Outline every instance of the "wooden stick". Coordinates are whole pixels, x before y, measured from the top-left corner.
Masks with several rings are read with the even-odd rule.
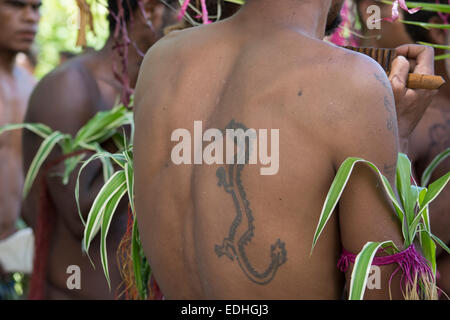
[[[345,48],[354,51],[370,56],[372,58],[380,64],[388,75],[390,73],[393,61],[397,56],[395,49],[377,48],[359,48],[346,46]],[[445,85],[445,80],[441,76],[418,74],[410,73],[408,77],[407,83],[407,87],[411,89],[421,89],[436,90],[440,88],[444,83]]]
[[[434,76],[419,74],[410,73],[408,77],[407,86],[408,88],[415,89],[421,89],[436,90],[440,88],[441,86],[445,84],[445,80],[440,76]]]

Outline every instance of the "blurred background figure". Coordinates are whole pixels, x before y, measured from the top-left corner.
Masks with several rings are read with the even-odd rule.
[[[27,52],[21,52],[17,54],[16,60],[16,64],[26,70],[31,74],[34,74],[38,62],[37,57],[37,52],[35,47],[34,46]]]
[[[42,0],[0,0],[0,125],[23,122],[29,97],[36,81],[27,69],[16,64],[16,58],[19,53],[29,54],[35,38],[40,17],[39,9]],[[21,137],[21,131],[6,132],[0,136],[0,270],[4,281],[0,283],[0,299],[9,297],[15,291],[11,287],[14,282],[8,274],[16,271],[25,272],[31,272],[33,237],[31,230],[25,229],[17,232],[17,224],[19,216],[23,181]]]
[[[437,155],[450,147],[450,91],[449,68],[445,68],[449,63],[450,59],[440,59],[446,52],[441,49],[435,49],[435,55],[438,57],[435,64],[435,72],[446,80],[446,84],[440,90],[413,133],[409,142],[409,151],[408,155],[412,162],[417,181],[419,182],[424,170]],[[385,21],[381,22],[381,29],[368,30],[366,22],[372,14],[367,12],[368,8],[373,5],[379,6],[381,10],[381,17],[391,17],[391,6],[372,0],[355,0],[360,18],[364,38],[359,46],[366,47],[393,48],[408,43],[424,42],[450,46],[449,30],[432,28],[426,29],[421,27],[403,23],[398,20],[393,23]],[[432,232],[450,245],[450,188],[446,188],[443,193],[431,206],[430,211]],[[412,15],[400,9],[400,19],[410,21],[439,24],[448,24],[450,15],[422,10]],[[437,263],[440,274],[438,278],[438,285],[446,292],[450,292],[450,256],[439,247],[437,249],[438,259]],[[438,166],[430,181],[431,183],[438,177],[442,176],[450,170],[450,160],[449,158]],[[436,0],[425,0],[420,2],[436,3]],[[440,4],[448,4],[448,0],[440,0]]]
[[[136,1],[124,1],[108,0],[110,14],[108,18],[110,35],[103,48],[99,50],[87,50],[83,54],[73,57],[44,77],[38,84],[31,97],[25,123],[42,123],[56,130],[73,135],[98,112],[112,109],[120,98],[127,95],[127,88],[134,88],[144,53],[158,40],[163,36],[163,31],[167,26],[177,23],[175,10],[171,10],[159,0],[143,0],[141,9]],[[127,228],[127,202],[122,202],[110,227],[107,243],[111,286],[111,291],[100,266],[99,237],[94,241],[89,254],[97,268],[93,269],[88,257],[81,250],[84,226],[80,219],[74,195],[78,168],[73,172],[67,185],[63,184],[59,175],[64,169],[60,150],[55,149],[46,163],[57,163],[44,178],[42,170],[36,181],[44,181],[48,189],[48,199],[40,197],[43,185],[36,183],[24,203],[23,210],[24,219],[34,228],[36,236],[36,246],[33,275],[31,280],[29,299],[113,299],[121,297],[121,270],[116,259],[116,253]],[[93,162],[84,170],[80,180],[80,207],[85,220],[94,200],[104,183],[102,164]],[[26,132],[23,139],[24,145],[24,167],[28,169],[37,151],[42,140],[34,134]],[[67,288],[68,266],[79,266],[81,287],[73,290]],[[117,54],[126,36],[130,40],[129,51],[125,59]],[[123,64],[127,64],[129,82],[120,77]],[[115,146],[109,141],[102,145],[104,149],[115,152]],[[177,0],[167,1],[177,8]],[[123,9],[124,14],[121,20],[117,18]]]
[[[440,90],[412,135],[410,142],[409,152],[416,174],[419,179],[434,157],[450,147],[450,86],[449,71],[446,67],[446,60],[438,58],[435,64],[436,74],[445,78],[446,83]],[[446,188],[438,200],[430,206],[432,232],[449,245],[450,241],[450,188]],[[449,30],[437,29],[426,29],[411,25],[405,25],[407,31],[414,43],[419,41],[443,45],[450,45],[448,34]],[[438,284],[445,292],[450,293],[450,256],[438,246],[438,259],[437,263],[440,274]],[[449,24],[449,14],[444,15],[426,11],[421,11],[413,15],[405,14],[405,20],[438,24]],[[439,165],[431,178],[430,182],[450,171],[450,158]],[[442,56],[446,52],[441,49],[435,49],[436,57]],[[436,0],[426,0],[422,2],[436,3]],[[440,0],[441,4],[448,4],[448,0]]]
[[[394,22],[384,21],[380,21],[380,28],[372,29],[368,27],[368,22],[372,21],[374,16],[373,6],[377,6],[380,10],[380,14],[381,18],[392,17],[392,5],[382,3],[376,0],[354,0],[357,6],[357,11],[359,15],[361,30],[364,37],[360,39],[360,43],[359,46],[364,47],[395,48],[403,44],[412,43],[411,39],[405,28],[405,25],[399,20],[404,19],[405,11],[399,10],[400,18]]]

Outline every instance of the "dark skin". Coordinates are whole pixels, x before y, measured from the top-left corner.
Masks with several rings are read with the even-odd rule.
[[[449,74],[444,60],[435,61],[436,74],[441,76],[446,80],[446,84],[439,89],[430,106],[424,114],[408,141],[409,145],[408,155],[412,161],[417,180],[420,184],[420,179],[425,169],[437,155],[450,147],[450,83]],[[430,207],[430,215],[432,232],[446,243],[450,245],[450,188],[446,187]],[[365,35],[370,36],[376,33],[382,35],[380,40],[367,40],[363,45],[388,48],[415,42],[410,36],[402,23],[398,22],[391,24],[383,21],[382,30],[365,30]],[[440,272],[440,278],[437,284],[446,292],[450,292],[450,279],[449,275],[450,255],[437,246],[437,265]],[[367,19],[366,8],[375,3],[381,7],[383,16],[389,16],[390,6],[371,0],[358,0],[360,14],[363,20]],[[428,38],[423,41],[444,45],[449,44],[444,30],[430,29],[428,33]],[[430,179],[430,184],[450,171],[450,159],[447,159],[438,166]],[[439,24],[443,23],[439,16],[435,16],[425,22]],[[437,48],[435,55],[441,55],[446,52]]]
[[[412,134],[410,141],[410,150],[409,154],[413,162],[416,174],[419,180],[423,172],[430,163],[437,155],[450,147],[450,81],[449,74],[445,64],[445,60],[436,61],[436,73],[442,76],[446,80],[446,84],[440,89],[438,94]],[[448,245],[450,245],[450,187],[447,186],[442,192],[439,197],[430,207],[430,215],[432,232]],[[450,292],[450,255],[439,246],[437,248],[437,263],[440,274],[438,281],[439,287],[445,292]],[[444,45],[449,43],[446,40],[446,35],[443,30],[431,29],[428,34],[431,42]],[[430,183],[441,177],[450,171],[450,159],[448,158],[438,166],[430,179]],[[442,23],[441,18],[434,17],[428,22],[433,23]],[[443,50],[436,50],[437,55],[445,54]]]
[[[109,290],[101,267],[98,238],[91,244],[90,255],[97,268],[93,269],[88,259],[80,250],[84,227],[79,217],[74,196],[77,168],[73,173],[68,185],[63,185],[60,178],[50,175],[46,177],[50,194],[52,208],[56,214],[57,220],[51,242],[51,248],[46,283],[46,299],[115,299],[115,290],[122,281],[116,263],[116,252],[121,239],[125,232],[127,221],[127,203],[123,202],[119,207],[110,229],[107,242],[112,292]],[[44,123],[53,129],[74,135],[87,121],[99,111],[111,109],[121,94],[121,84],[115,79],[112,71],[114,63],[120,63],[113,49],[113,39],[110,39],[102,50],[88,53],[73,59],[44,78],[33,93],[26,118],[27,122]],[[159,38],[166,23],[166,8],[158,1],[149,0],[144,2],[146,18],[152,21],[155,32],[150,29],[140,11],[135,13],[135,19],[128,29],[130,37],[141,51],[145,51]],[[104,183],[100,163],[91,163],[82,174],[80,182],[80,206],[85,220],[95,197]],[[37,209],[39,202],[39,187],[36,183],[25,202],[23,214],[29,224],[35,226]],[[27,133],[24,137],[24,167],[28,168],[42,140],[33,134]],[[81,270],[81,290],[68,290],[66,286],[67,275],[66,270],[69,265],[78,265]],[[137,74],[142,58],[131,45],[128,60],[129,72],[132,88],[136,82]],[[50,156],[48,162],[56,159],[62,155],[57,149]],[[61,172],[64,168],[60,165],[52,168],[51,172]],[[114,151],[107,142],[104,148]]]
[[[395,21],[396,22],[381,21],[381,29],[367,29],[366,22],[373,14],[373,12],[368,13],[367,8],[373,5],[377,5],[381,10],[380,12],[381,18],[391,17],[392,13],[392,5],[384,4],[379,1],[373,0],[356,0],[358,7],[358,11],[362,22],[363,34],[366,38],[361,39],[360,47],[394,48],[407,43],[412,43],[403,23],[399,20],[403,18],[403,11],[400,9],[400,19]]]
[[[2,31],[0,35],[0,126],[7,124],[23,122],[29,97],[35,84],[33,76],[23,68],[17,66],[15,62],[16,56],[19,52],[27,52],[31,48],[37,29],[40,16],[39,11],[41,0],[29,0],[25,1],[13,0],[0,0],[0,27]],[[7,238],[16,231],[15,225],[20,213],[21,192],[23,181],[23,174],[21,164],[22,151],[21,142],[22,131],[6,132],[0,136],[0,157],[1,161],[0,172],[2,179],[0,186],[0,240]]]
[[[175,33],[162,40],[148,52],[141,71],[136,92],[135,178],[137,215],[144,249],[162,291],[168,299],[341,299],[345,283],[349,284],[351,268],[344,277],[335,267],[342,247],[356,254],[367,241],[392,240],[401,248],[402,239],[398,224],[373,172],[362,165],[357,167],[348,185],[338,209],[322,235],[311,257],[310,253],[313,236],[327,192],[339,166],[348,156],[360,156],[375,163],[393,184],[398,151],[408,129],[398,127],[395,107],[406,115],[404,100],[422,97],[421,93],[407,92],[404,85],[410,66],[406,60],[397,60],[390,83],[380,66],[367,57],[322,42],[326,26],[338,13],[342,2],[329,0],[311,1],[287,0],[275,3],[271,0],[251,0],[234,16],[224,22]],[[171,159],[171,132],[182,127],[192,131],[193,120],[203,120],[204,127],[223,129],[228,125],[252,128],[280,129],[280,168],[277,175],[261,177],[258,165],[248,165],[243,168],[220,165],[174,165]],[[367,290],[364,298],[388,298],[388,279],[396,266],[382,266],[382,290]],[[421,59],[420,65],[433,65],[430,50],[414,48],[409,54]],[[398,278],[392,284],[393,298],[400,298]],[[200,49],[215,46],[215,51]],[[413,109],[420,113],[427,107]]]

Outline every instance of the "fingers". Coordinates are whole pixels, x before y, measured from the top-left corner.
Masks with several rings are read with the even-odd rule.
[[[434,75],[434,50],[432,47],[420,45],[411,44],[407,44],[396,48],[397,54],[405,57],[409,59],[415,60],[416,65],[413,69],[413,73],[423,74]]]
[[[395,97],[403,96],[407,90],[406,86],[408,78],[410,68],[410,64],[406,58],[402,56],[399,56],[393,61],[391,71],[389,77]]]

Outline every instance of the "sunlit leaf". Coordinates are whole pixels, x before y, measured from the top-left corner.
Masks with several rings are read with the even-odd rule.
[[[35,179],[42,165],[45,161],[57,143],[67,136],[57,131],[55,131],[49,136],[44,140],[34,158],[27,173],[24,184],[23,197],[25,198],[28,194]]]
[[[368,242],[357,256],[355,262],[351,278],[350,287],[349,300],[362,300],[363,298],[367,282],[368,276],[372,263],[373,259],[377,253],[378,249],[384,245],[388,245],[395,246],[391,241],[386,241],[384,242]]]
[[[117,191],[124,187],[126,188],[126,179],[124,171],[120,170],[113,175],[105,184],[100,191],[93,204],[91,208],[87,219],[85,228],[84,232],[83,245],[83,251],[88,252],[91,242],[100,229],[104,212],[107,205]]]
[[[424,171],[422,175],[421,181],[421,185],[425,187],[426,186],[427,186],[435,169],[446,159],[450,156],[450,148],[447,148],[447,149],[435,157],[430,164]]]

